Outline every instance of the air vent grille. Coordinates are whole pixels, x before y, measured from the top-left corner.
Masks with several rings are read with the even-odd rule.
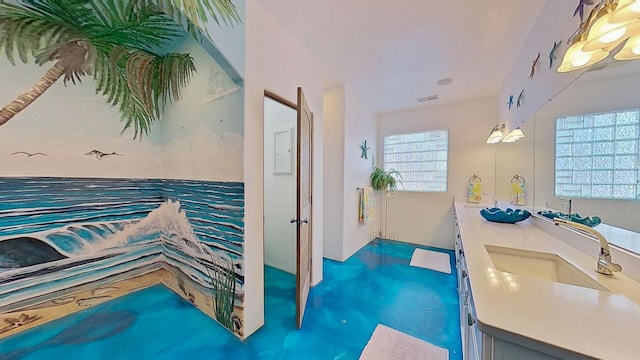
[[[416,101],[419,102],[424,102],[436,100],[438,99],[438,95],[433,95],[429,96],[416,98]]]

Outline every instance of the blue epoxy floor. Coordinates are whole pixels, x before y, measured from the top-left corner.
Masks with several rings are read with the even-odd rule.
[[[324,260],[324,281],[312,289],[302,330],[295,330],[295,276],[269,267],[265,269],[266,292],[265,307],[265,326],[243,342],[164,286],[155,286],[97,306],[24,332],[0,342],[0,359],[141,359],[357,359],[377,324],[383,324],[448,349],[451,359],[462,359],[460,338],[458,305],[453,252],[449,251],[452,270],[452,275],[408,266],[415,246],[397,242],[384,241],[365,247],[344,263]]]

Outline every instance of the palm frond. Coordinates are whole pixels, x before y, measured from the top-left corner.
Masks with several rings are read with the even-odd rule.
[[[180,100],[181,90],[190,80],[191,76],[196,70],[193,60],[189,54],[171,53],[161,56],[142,50],[132,50],[117,46],[109,55],[98,53],[95,69],[95,76],[97,83],[97,91],[107,97],[110,104],[119,108],[124,125],[123,132],[133,127],[134,133],[134,139],[147,135],[152,123],[160,118],[163,108],[170,102]]]
[[[88,33],[90,38],[99,47],[110,48],[114,46],[122,46],[142,49],[153,51],[166,45],[172,40],[182,36],[182,29],[156,5],[150,4],[142,6],[126,1],[113,1],[93,0],[88,3],[91,8],[91,12],[96,14],[96,20],[82,29]]]
[[[28,62],[31,57],[35,57],[45,46],[53,47],[64,44],[74,39],[83,39],[82,34],[73,24],[68,22],[62,17],[51,14],[47,14],[31,7],[14,5],[9,3],[1,3],[0,8],[0,52],[4,52],[8,60],[15,66],[16,54],[23,63]]]
[[[163,11],[192,36],[199,40],[202,33],[208,34],[206,25],[210,18],[219,26],[233,26],[242,22],[237,9],[231,0],[131,0],[134,6],[143,8],[152,5],[156,6]]]

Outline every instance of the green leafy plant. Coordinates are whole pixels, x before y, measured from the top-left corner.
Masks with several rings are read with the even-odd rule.
[[[23,0],[15,4],[0,1],[0,50],[13,65],[17,58],[24,63],[34,60],[36,64],[54,63],[47,72],[29,89],[0,110],[0,125],[5,124],[32,103],[62,77],[65,84],[80,82],[84,76],[91,75],[96,81],[96,92],[104,95],[110,104],[118,107],[124,125],[123,132],[133,127],[135,139],[147,134],[152,122],[159,119],[166,103],[180,99],[182,90],[196,70],[193,60],[189,54],[171,53],[160,55],[158,51],[183,34],[183,28],[179,25],[188,23],[187,30],[193,34],[196,26],[205,21],[209,13],[215,22],[228,24],[240,21],[237,12],[230,0],[194,0],[190,1],[166,0],[48,0],[33,1]]]
[[[228,256],[216,256],[215,258],[211,255],[214,266],[213,270],[213,274],[210,274],[212,285],[212,295],[214,299],[214,313],[217,321],[230,330],[234,332],[233,316],[234,304],[236,285],[236,281],[233,260]]]
[[[396,170],[393,169],[385,170],[379,167],[375,167],[370,177],[371,181],[371,185],[374,190],[381,191],[396,191],[398,187],[398,184],[402,182],[402,178],[400,173]]]

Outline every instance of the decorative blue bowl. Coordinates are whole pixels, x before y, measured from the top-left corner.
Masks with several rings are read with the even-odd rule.
[[[487,220],[492,222],[507,223],[515,223],[526,219],[532,214],[527,210],[515,209],[508,208],[505,210],[498,208],[485,208],[480,210],[480,214]]]
[[[578,213],[571,214],[570,218],[567,214],[559,212],[553,212],[549,210],[541,211],[537,213],[550,219],[559,218],[565,219],[591,227],[595,227],[601,223],[601,218],[597,216],[589,217],[587,216],[583,217]]]

